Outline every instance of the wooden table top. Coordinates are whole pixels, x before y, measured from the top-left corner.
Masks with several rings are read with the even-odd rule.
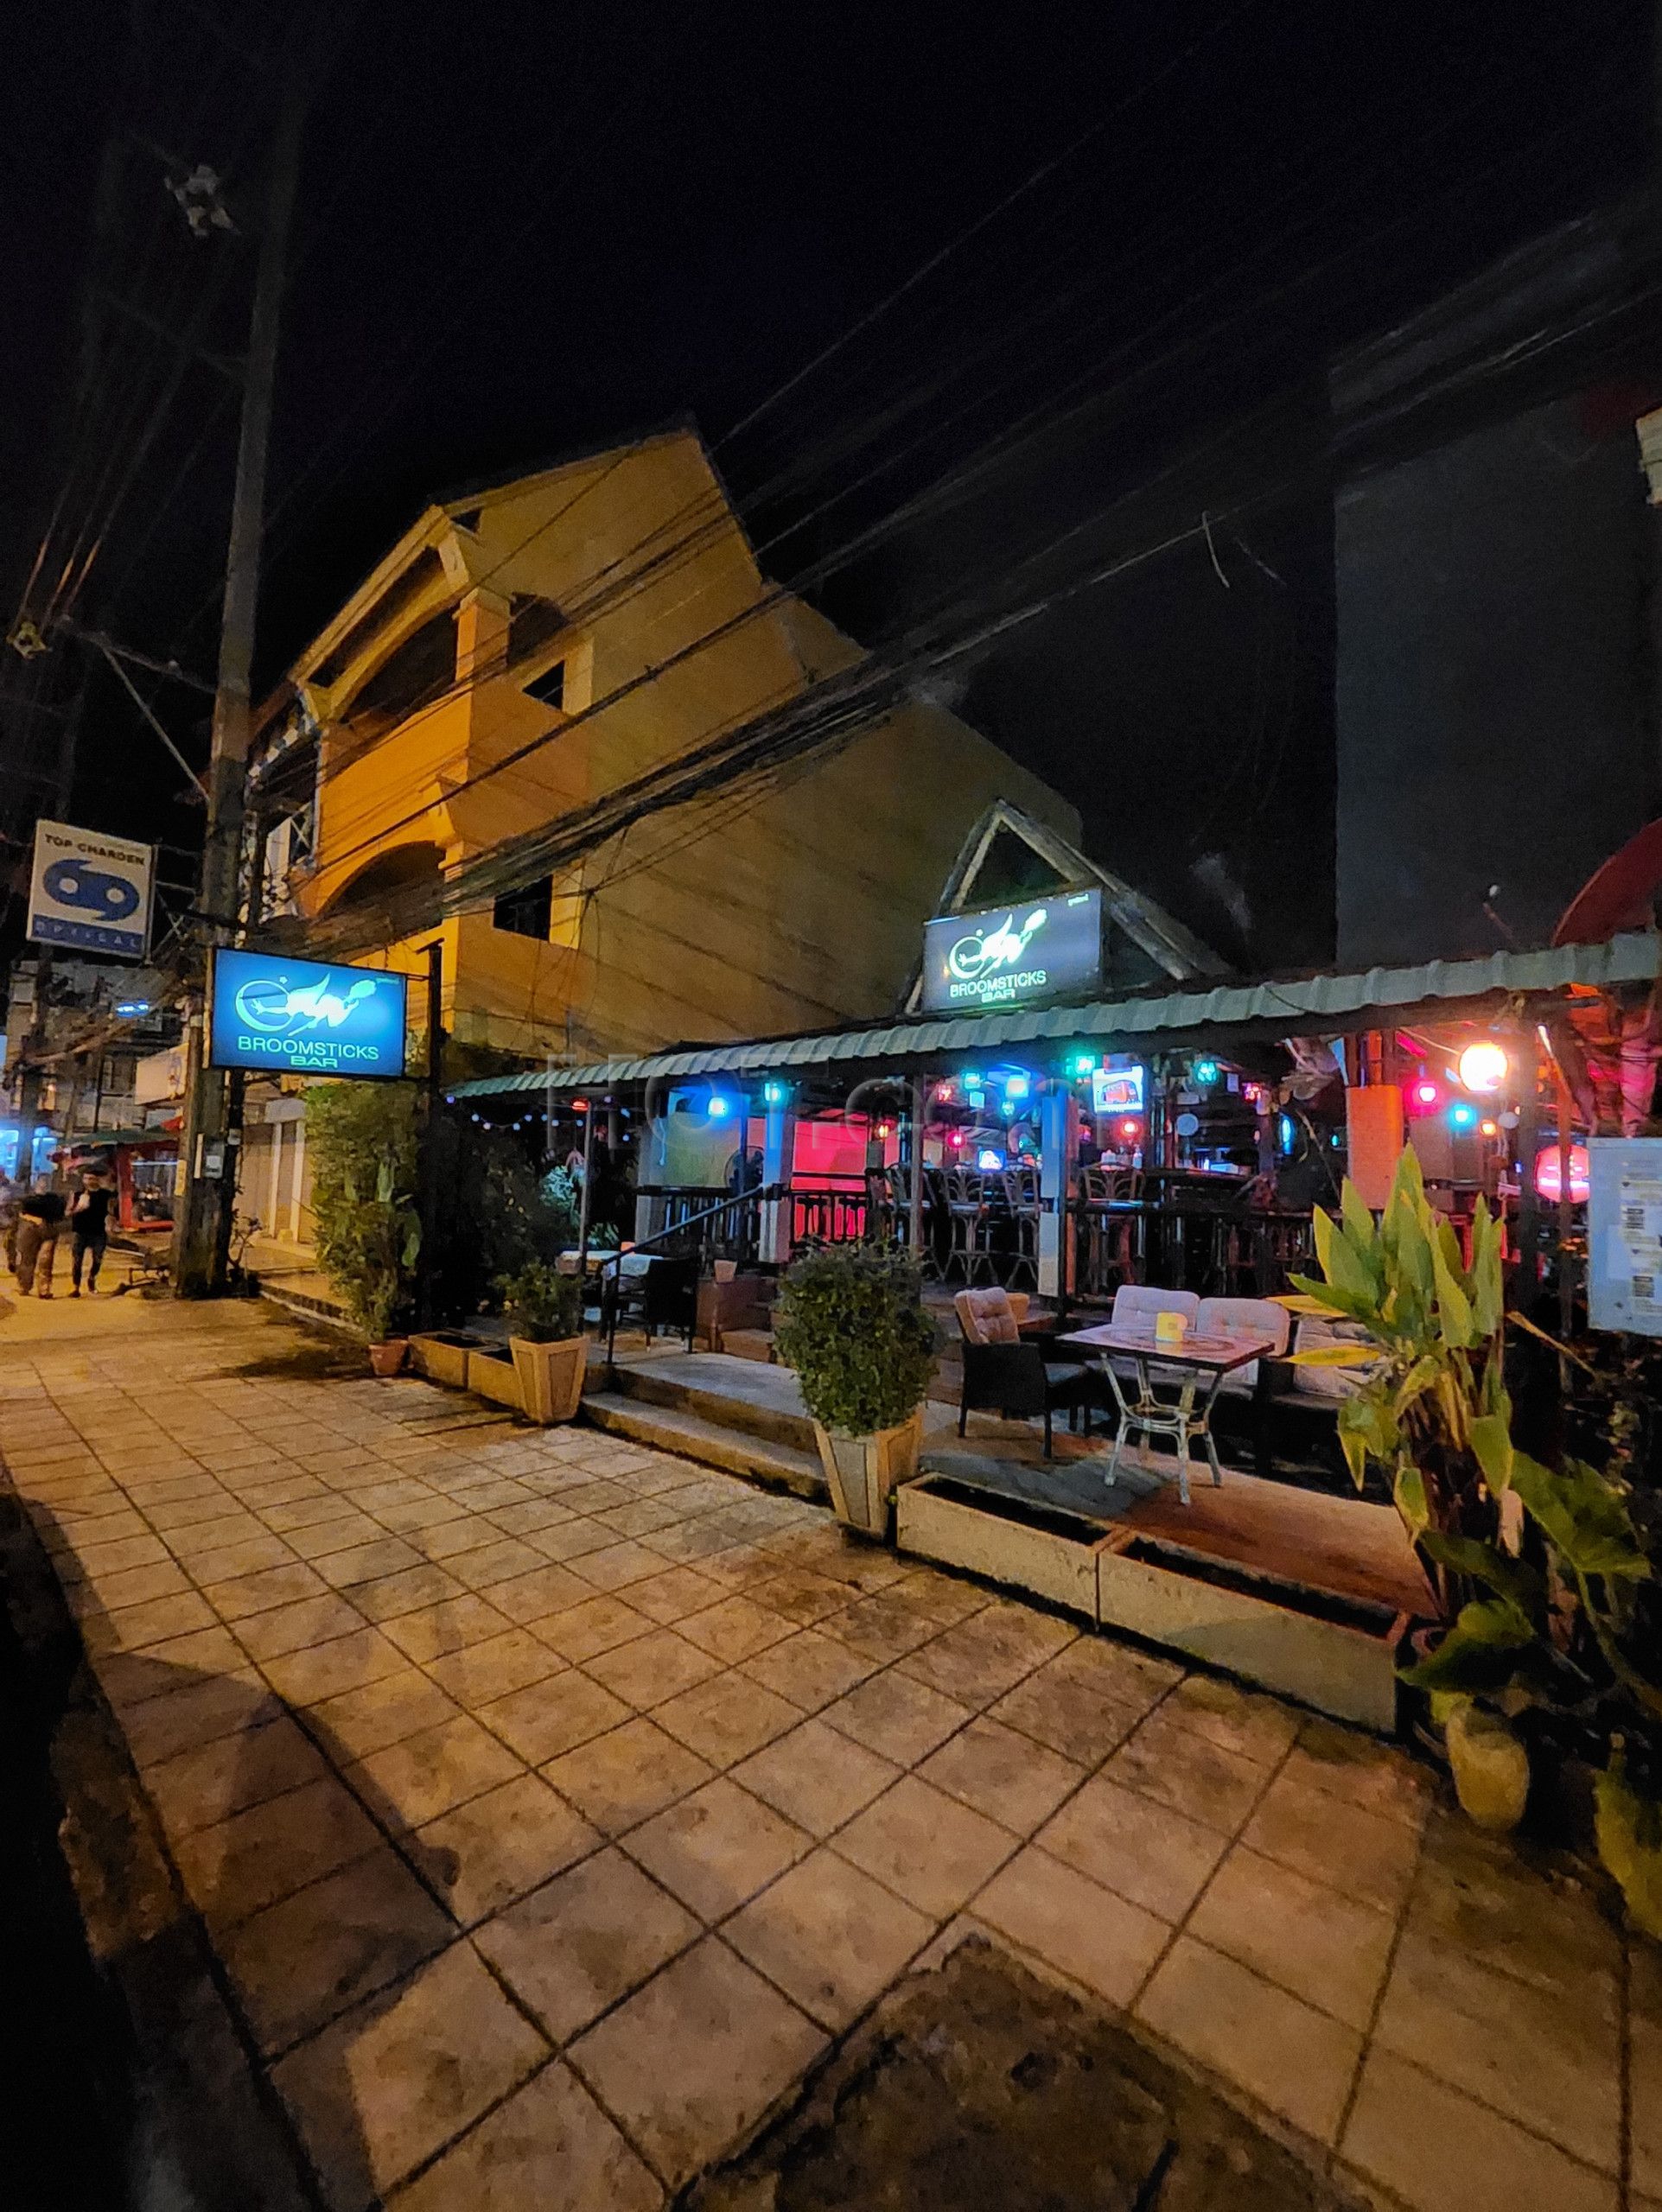
[[[1097,1351],[1118,1351],[1138,1357],[1149,1357],[1168,1364],[1188,1365],[1207,1370],[1226,1372],[1276,1351],[1271,1339],[1246,1335],[1219,1332],[1201,1335],[1191,1330],[1180,1343],[1168,1343],[1157,1339],[1151,1327],[1132,1327],[1111,1322],[1057,1337],[1056,1343]]]

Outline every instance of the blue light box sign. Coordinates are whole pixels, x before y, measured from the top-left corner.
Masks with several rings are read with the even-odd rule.
[[[1102,963],[1101,892],[1093,889],[1080,893],[1060,892],[974,912],[936,918],[926,923],[920,1006],[927,1013],[969,1011],[1019,1006],[1064,993],[1079,994],[1098,988]]]
[[[397,1078],[404,1074],[407,980],[401,975],[294,958],[286,956],[223,949],[214,953],[210,1004],[209,1063],[216,1067],[366,1078]]]

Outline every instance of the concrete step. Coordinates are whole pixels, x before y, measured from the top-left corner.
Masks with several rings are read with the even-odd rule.
[[[706,1422],[818,1461],[816,1440],[794,1376],[789,1370],[725,1354],[694,1353],[656,1356],[620,1364],[608,1388],[638,1401],[699,1417]]]
[[[741,1430],[679,1406],[661,1403],[637,1395],[602,1390],[584,1393],[582,1416],[604,1431],[715,1467],[769,1488],[783,1490],[817,1503],[827,1503],[828,1493],[818,1455]]]

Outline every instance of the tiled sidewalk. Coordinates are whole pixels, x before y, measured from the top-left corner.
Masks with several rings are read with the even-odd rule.
[[[844,1538],[823,1512],[588,1431],[527,1432],[417,1382],[296,1382],[232,1372],[300,1341],[258,1309],[120,1306],[17,1309],[0,1335],[0,1440],[10,1476],[37,1513],[187,1886],[212,1931],[280,2093],[334,2206],[628,2212],[650,2206],[742,2138],[842,2031],[944,1934],[974,1926],[1115,2006],[1323,2153],[1380,2203],[1466,2212],[1658,2212],[1662,2206],[1662,1970],[1648,1947],[1631,1955],[1580,1889],[1532,1871],[1442,1809],[1422,1769],[1369,1741]]]

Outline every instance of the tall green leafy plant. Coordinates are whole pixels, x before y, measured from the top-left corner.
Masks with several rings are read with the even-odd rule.
[[[901,1427],[924,1400],[934,1359],[934,1326],[922,1307],[919,1272],[905,1257],[857,1245],[837,1245],[807,1253],[789,1269],[783,1281],[774,1339],[780,1357],[796,1372],[809,1414],[827,1429],[860,1436]]]
[[[371,1342],[383,1341],[407,1321],[413,1301],[422,1230],[415,1201],[417,1167],[417,1089],[414,1085],[345,1082],[312,1086],[305,1093],[309,1147],[313,1164],[312,1204],[319,1262],[353,1317]]]
[[[1603,1764],[1596,1780],[1598,1848],[1640,1924],[1662,1936],[1662,1645],[1652,1564],[1621,1476],[1571,1457],[1553,1469],[1516,1449],[1502,1371],[1504,1310],[1498,1226],[1480,1202],[1468,1268],[1453,1231],[1429,1207],[1414,1153],[1405,1148],[1386,1208],[1378,1224],[1347,1182],[1339,1221],[1316,1214],[1316,1243],[1324,1280],[1302,1279],[1299,1287],[1365,1328],[1372,1345],[1295,1355],[1308,1363],[1366,1363],[1368,1376],[1339,1413],[1341,1443],[1359,1484],[1370,1461],[1389,1472],[1398,1509],[1441,1595],[1447,1628],[1428,1656],[1403,1671],[1404,1680],[1444,1704],[1474,1700],[1510,1721],[1531,1713],[1566,1741],[1598,1746]]]
[[[1485,1467],[1509,1442],[1511,1407],[1503,1380],[1504,1296],[1499,1226],[1481,1200],[1474,1217],[1470,1267],[1451,1226],[1436,1215],[1426,1197],[1416,1154],[1404,1147],[1386,1206],[1378,1222],[1347,1179],[1337,1220],[1319,1208],[1313,1217],[1322,1279],[1295,1278],[1298,1287],[1365,1329],[1372,1345],[1324,1347],[1294,1357],[1302,1364],[1351,1365],[1366,1370],[1360,1389],[1338,1408],[1340,1441],[1359,1489],[1371,1462],[1384,1470],[1410,1539],[1430,1554],[1434,1578],[1447,1602],[1450,1572],[1423,1541],[1426,1536],[1482,1539],[1496,1533],[1498,1511]]]

